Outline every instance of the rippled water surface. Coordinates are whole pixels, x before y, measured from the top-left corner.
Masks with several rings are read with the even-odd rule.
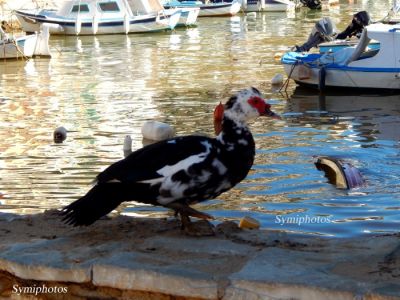
[[[34,59],[27,62],[0,62],[0,212],[24,214],[62,207],[85,193],[96,174],[113,162],[123,157],[122,145],[125,135],[131,134],[135,148],[142,147],[141,125],[146,120],[153,119],[171,123],[179,135],[195,133],[213,134],[212,113],[215,105],[239,89],[250,86],[258,87],[270,101],[276,111],[285,117],[280,121],[258,119],[251,127],[256,139],[257,157],[249,176],[237,187],[214,200],[204,203],[200,208],[216,216],[217,220],[236,219],[249,215],[261,221],[263,227],[323,235],[347,236],[398,231],[400,220],[400,165],[399,154],[400,96],[358,95],[328,95],[323,97],[312,91],[297,88],[291,82],[285,95],[271,89],[270,78],[284,70],[279,62],[279,55],[295,44],[304,42],[316,21],[324,16],[330,16],[342,30],[356,11],[367,9],[375,20],[383,17],[389,9],[389,1],[341,1],[341,5],[317,11],[301,10],[288,13],[264,13],[253,16],[240,15],[232,18],[201,18],[196,28],[182,29],[167,33],[86,37],[52,37],[49,43],[54,56],[50,59]],[[350,191],[334,188],[314,165],[315,158],[322,155],[334,156],[350,162],[360,170],[368,184],[364,187]],[[147,215],[165,210],[131,203],[122,207],[123,213]],[[68,128],[68,139],[62,144],[53,144],[52,131],[59,126]],[[297,224],[286,224],[287,217],[291,217]],[[298,224],[308,219],[307,224]]]

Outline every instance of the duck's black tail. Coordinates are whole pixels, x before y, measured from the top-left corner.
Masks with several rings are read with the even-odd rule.
[[[68,224],[76,226],[89,225],[110,212],[118,206],[123,201],[133,200],[130,194],[133,192],[127,186],[118,182],[113,183],[97,184],[84,196],[64,208],[61,213],[63,216],[63,221]]]

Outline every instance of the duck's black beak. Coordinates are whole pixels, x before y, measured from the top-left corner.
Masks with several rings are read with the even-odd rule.
[[[281,116],[272,111],[268,111],[266,114],[266,116],[270,117],[274,119],[282,119]]]
[[[271,110],[270,111],[270,106],[267,106],[265,110],[264,116],[270,117],[274,119],[281,119],[281,116]]]

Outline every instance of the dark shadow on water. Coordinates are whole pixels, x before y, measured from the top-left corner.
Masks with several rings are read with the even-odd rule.
[[[369,140],[373,140],[377,139],[382,140],[400,140],[400,133],[397,129],[400,125],[400,94],[362,94],[354,92],[349,94],[339,91],[322,94],[315,92],[306,88],[297,87],[289,98],[285,109],[287,113],[296,114],[300,116],[307,116],[312,115],[327,118],[333,122],[350,122],[359,135]]]

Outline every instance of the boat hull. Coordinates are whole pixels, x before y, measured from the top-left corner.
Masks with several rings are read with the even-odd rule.
[[[290,10],[295,8],[295,4],[293,2],[286,0],[248,0],[247,3],[245,10],[247,12],[259,12],[263,11],[270,12],[282,12]]]
[[[49,57],[51,56],[48,44],[49,37],[48,32],[42,32],[20,37],[13,39],[0,41],[0,59],[11,59],[28,58],[38,56],[42,56]]]
[[[49,24],[50,34],[75,35],[113,34],[118,34],[135,33],[155,31],[172,30],[178,24],[181,13],[181,10],[173,10],[170,14],[154,15],[147,15],[137,16],[125,19],[121,18],[102,20],[95,21],[93,18],[80,20],[68,18],[63,18],[55,16],[43,14],[44,13],[38,14],[22,11],[16,11],[16,15],[21,25],[22,29],[26,32],[35,32],[39,31],[43,23]]]
[[[213,6],[204,6],[200,7],[200,11],[199,15],[200,17],[217,16],[233,16],[237,14],[240,11],[241,7],[241,3],[237,2],[231,2],[233,3],[229,3],[221,4],[222,5],[217,4]]]
[[[229,2],[223,2],[203,4],[197,3],[197,1],[182,1],[177,4],[174,2],[168,2],[163,6],[166,8],[170,8],[174,7],[179,8],[198,7],[200,9],[198,17],[204,17],[227,16],[234,16],[240,11],[241,7],[241,3],[237,1]]]
[[[323,84],[321,81],[321,68],[307,66],[303,64],[296,65],[283,63],[286,74],[298,84],[321,90],[321,83],[327,89],[339,88],[372,89],[381,89],[400,90],[400,68],[394,68],[392,69],[384,68],[374,71],[368,68],[332,68],[326,67],[324,71],[326,72]]]

